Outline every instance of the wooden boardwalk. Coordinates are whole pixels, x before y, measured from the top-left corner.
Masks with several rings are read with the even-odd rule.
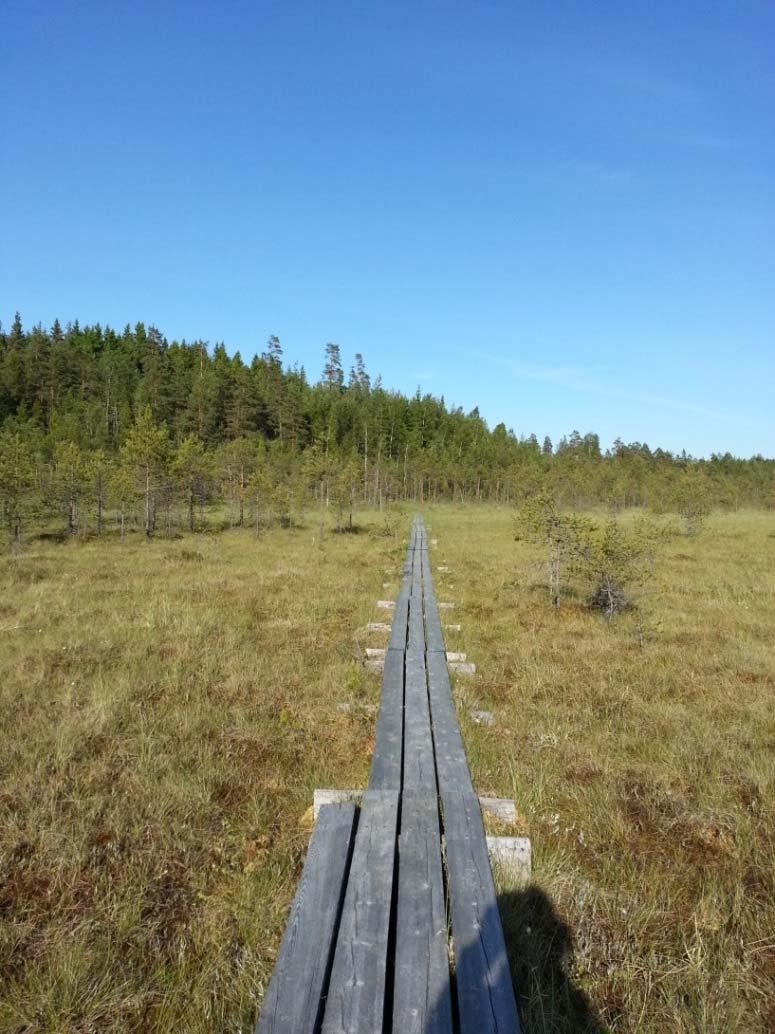
[[[474,791],[452,699],[443,635],[432,580],[425,527],[414,521],[384,664],[381,700],[369,784],[358,809],[352,803],[322,806],[298,891],[257,1027],[257,1034],[314,1034],[372,1034],[392,1031],[398,1034],[512,1034],[520,1029],[479,804]]]

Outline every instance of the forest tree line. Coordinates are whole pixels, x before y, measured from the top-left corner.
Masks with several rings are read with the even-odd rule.
[[[520,503],[547,487],[564,507],[647,507],[660,512],[698,507],[774,506],[775,502],[775,461],[758,456],[745,460],[727,454],[698,459],[619,440],[603,451],[597,435],[574,432],[558,442],[513,434],[502,422],[490,430],[476,408],[468,413],[428,394],[402,395],[371,379],[361,354],[346,372],[338,344],[325,344],[318,380],[310,380],[302,367],[285,363],[280,339],[271,335],[263,352],[247,362],[218,343],[212,350],[204,341],[169,341],[154,327],[138,323],[120,333],[98,324],[24,328],[18,313],[8,331],[0,329],[0,509],[11,538],[17,542],[27,528],[60,519],[68,531],[103,530],[107,525],[142,527],[146,534],[203,524],[207,507],[220,506],[231,524],[290,523],[311,504],[334,512],[340,526],[350,521],[355,505],[383,506],[394,500]]]

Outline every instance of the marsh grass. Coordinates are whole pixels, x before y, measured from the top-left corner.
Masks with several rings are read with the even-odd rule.
[[[256,1018],[308,842],[307,814],[314,786],[365,786],[370,761],[380,680],[357,663],[365,645],[383,646],[385,636],[357,634],[370,620],[386,620],[373,602],[397,591],[408,518],[358,517],[364,534],[319,536],[319,516],[313,513],[302,528],[189,535],[171,541],[31,541],[19,557],[0,559],[0,1027],[9,1031],[248,1031]],[[532,836],[535,880],[526,890],[500,879],[501,908],[527,1031],[770,1031],[775,1025],[775,808],[773,804],[775,561],[772,517],[759,514],[713,516],[697,536],[664,535],[651,585],[636,609],[607,622],[572,595],[553,613],[533,546],[515,542],[509,511],[474,506],[427,509],[433,539],[438,599],[455,599],[447,646],[467,652],[478,673],[454,686],[477,791],[514,797],[520,814],[516,831]],[[494,711],[494,727],[472,724],[468,707]]]
[[[363,707],[341,714],[335,703],[345,699],[377,702],[379,681],[359,668],[356,632],[372,618],[385,570],[398,570],[404,547],[397,538],[369,534],[319,537],[317,521],[305,528],[267,531],[258,542],[249,530],[187,536],[179,541],[34,542],[18,557],[0,559],[0,1029],[9,1031],[246,1030],[252,1028],[307,845],[308,831],[301,822],[316,786],[363,786],[373,745],[373,714]]]
[[[527,1031],[770,1031],[775,1029],[775,820],[773,749],[775,745],[775,553],[771,539],[775,518],[759,513],[713,516],[694,537],[669,531],[660,538],[653,580],[634,610],[607,622],[572,595],[555,614],[549,606],[539,552],[515,539],[507,511],[441,508],[427,515],[439,544],[432,558],[451,572],[435,576],[440,595],[455,598],[462,632],[448,637],[478,665],[475,679],[458,680],[455,694],[477,791],[514,797],[519,811],[519,830],[533,838],[534,883],[523,893],[502,883],[501,905]],[[470,706],[494,711],[497,723],[489,729],[467,720]]]

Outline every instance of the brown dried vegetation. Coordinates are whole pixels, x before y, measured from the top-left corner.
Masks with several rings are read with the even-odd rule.
[[[658,550],[652,586],[636,608],[608,624],[571,596],[554,614],[546,601],[538,550],[514,539],[506,511],[440,508],[427,518],[439,543],[436,556],[458,588],[456,618],[463,626],[449,648],[466,650],[478,673],[456,686],[461,722],[477,788],[514,798],[533,846],[534,883],[522,892],[502,881],[502,911],[528,1032],[629,1031],[772,1031],[775,1018],[775,707],[775,561],[770,538],[774,517],[760,513],[714,515],[693,538],[664,536]],[[496,725],[486,729],[466,720],[469,706],[494,711]]]

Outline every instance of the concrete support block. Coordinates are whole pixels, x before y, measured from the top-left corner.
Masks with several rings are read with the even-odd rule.
[[[446,656],[448,662],[465,662],[467,659],[467,654],[463,652],[459,652],[447,651]]]
[[[377,600],[376,605],[378,609],[391,610],[395,608],[395,602],[390,600]]]
[[[474,675],[476,672],[476,665],[469,662],[451,662],[449,665],[450,670],[457,674],[466,675]]]
[[[486,836],[488,852],[491,864],[497,867],[510,878],[523,882],[528,882],[531,876],[532,866],[532,856],[530,839],[526,837],[512,837]]]
[[[493,713],[485,710],[477,710],[473,709],[469,711],[469,716],[474,723],[487,726],[492,726],[494,723],[494,717]]]
[[[359,789],[326,789],[316,788],[313,793],[313,815],[316,820],[320,807],[325,804],[348,802],[360,803],[364,791]],[[481,809],[491,814],[503,822],[512,822],[516,820],[516,808],[513,800],[482,795],[478,797]],[[490,839],[497,840],[508,840],[521,838],[488,838],[488,844]]]
[[[365,650],[366,657],[369,659],[380,659],[384,660],[386,653],[386,649],[382,648],[377,648],[367,647]]]
[[[460,632],[462,628],[461,624],[445,624],[444,628],[449,631]]]
[[[452,610],[455,606],[455,602],[439,602],[438,605],[439,610]]]
[[[323,805],[352,802],[359,803],[361,799],[363,790],[354,790],[318,789],[316,788],[313,793],[313,819],[317,820],[318,814],[320,809]]]
[[[517,819],[517,813],[515,802],[511,799],[480,795],[479,800],[482,811],[491,814],[501,822],[506,823],[514,823]]]
[[[379,622],[369,622],[367,626],[367,632],[384,632],[389,633],[391,630],[391,626],[389,623]]]

